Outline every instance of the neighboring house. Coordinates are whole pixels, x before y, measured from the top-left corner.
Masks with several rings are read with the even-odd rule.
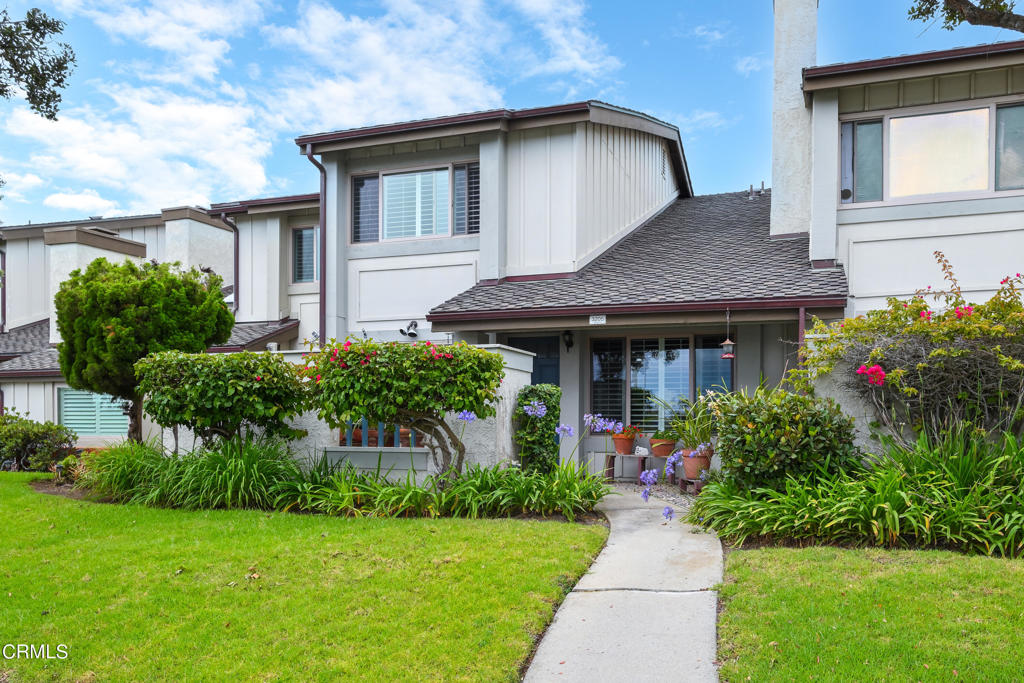
[[[303,136],[295,141],[320,173],[320,193],[215,204],[208,211],[190,210],[193,224],[226,241],[214,252],[234,262],[214,266],[232,274],[237,324],[231,347],[298,349],[308,340],[367,336],[382,340],[457,340],[514,347],[528,353],[504,352],[512,366],[533,368],[532,380],[562,386],[561,420],[579,427],[586,412],[635,423],[648,433],[666,424],[667,414],[650,396],[674,403],[714,387],[745,388],[778,381],[793,363],[810,317],[833,319],[877,307],[888,296],[907,296],[920,286],[942,284],[930,252],[942,248],[954,262],[968,295],[982,298],[1003,273],[1020,270],[1024,200],[1024,105],[1024,58],[1024,42],[821,67],[815,65],[817,0],[776,0],[775,90],[773,108],[773,189],[695,197],[678,128],[647,115],[596,101],[520,110],[497,110]],[[19,324],[36,324],[0,335],[0,355],[19,356],[0,365],[0,379],[8,405],[26,406],[25,385],[49,382],[49,404],[58,405],[59,377],[32,375],[54,351],[39,347],[55,276],[51,271],[49,291],[33,293]],[[338,436],[306,420],[314,435],[306,446],[336,445]],[[46,225],[4,229],[9,262],[21,231],[46,229]],[[86,233],[107,227],[138,241],[111,221],[73,223]],[[37,414],[58,419],[70,410],[50,407]],[[604,449],[601,438],[591,438],[582,451]],[[177,243],[168,229],[159,245]]]

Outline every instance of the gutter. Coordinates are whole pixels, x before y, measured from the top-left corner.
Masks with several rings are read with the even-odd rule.
[[[232,307],[232,314],[236,315],[239,309],[240,291],[239,255],[240,253],[240,234],[236,223],[233,218],[229,218],[225,212],[221,212],[219,218],[233,233],[233,289],[232,296],[233,300]]]
[[[722,310],[729,308],[736,310],[752,310],[835,307],[846,306],[847,298],[830,296],[768,299],[724,300],[695,302],[581,306],[572,306],[535,309],[482,310],[428,313],[426,319],[431,322],[452,322],[509,319],[559,317],[570,315],[660,313]]]
[[[318,340],[321,347],[326,343],[326,286],[327,256],[326,211],[326,170],[322,163],[315,159],[313,152],[313,144],[309,141],[305,146],[305,156],[319,171],[320,182],[319,187],[319,276],[319,333]]]

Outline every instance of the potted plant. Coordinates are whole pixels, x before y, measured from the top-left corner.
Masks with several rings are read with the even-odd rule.
[[[643,436],[638,427],[634,425],[625,425],[620,431],[613,433],[612,437],[615,447],[615,453],[622,455],[631,455],[634,451],[634,445],[636,438]]]
[[[700,479],[701,472],[709,469],[713,452],[713,448],[710,442],[706,442],[698,445],[695,449],[682,451],[682,458],[685,478],[692,481]]]
[[[675,431],[670,427],[655,432],[651,435],[650,440],[651,452],[654,457],[668,457],[675,449],[678,438]]]

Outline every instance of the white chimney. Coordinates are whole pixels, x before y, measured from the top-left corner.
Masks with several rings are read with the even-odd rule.
[[[809,232],[811,216],[811,109],[805,102],[802,90],[802,68],[816,65],[817,16],[818,0],[774,0],[774,46],[773,71],[771,235],[782,235]]]

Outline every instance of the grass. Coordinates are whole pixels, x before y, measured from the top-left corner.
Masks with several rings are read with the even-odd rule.
[[[723,681],[759,680],[1019,680],[1022,672],[1019,653],[1024,649],[1024,561],[965,555],[943,551],[924,551],[812,547],[800,549],[772,548],[733,551],[727,557],[726,581],[720,594],[724,607],[719,620],[719,656]]]
[[[67,660],[0,660],[0,679],[23,680],[512,680],[561,600],[603,545],[607,532],[603,526],[514,520],[344,518],[237,510],[197,512],[93,503],[37,493],[27,483],[38,475],[1,473],[0,488],[0,643],[67,644]]]

